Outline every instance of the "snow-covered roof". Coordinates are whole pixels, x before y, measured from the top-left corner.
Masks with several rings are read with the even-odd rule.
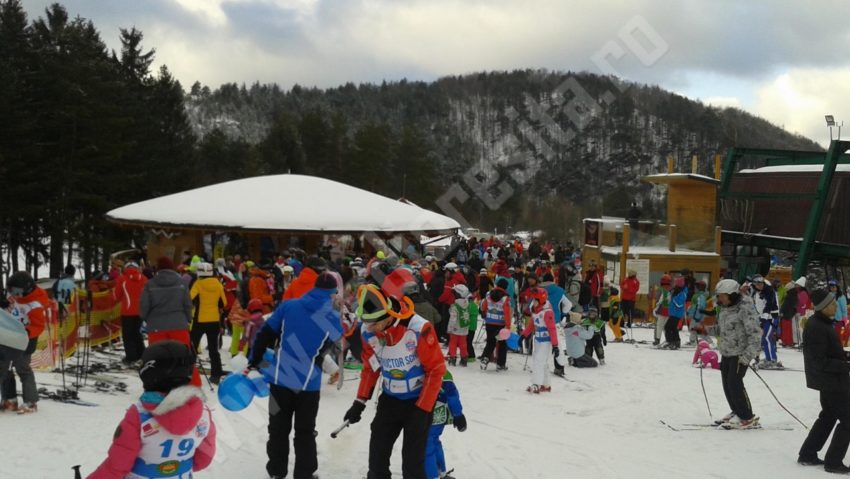
[[[680,182],[683,180],[695,180],[719,185],[720,181],[712,177],[698,174],[684,173],[665,173],[663,174],[659,174],[644,176],[641,181],[653,183],[669,183]]]
[[[817,164],[815,165],[787,165],[763,167],[756,169],[744,169],[739,172],[741,173],[779,173],[820,172],[824,169],[822,164]],[[836,172],[850,172],[850,164],[840,164],[836,166]]]
[[[696,256],[718,256],[715,252],[698,251],[677,247],[676,252],[671,252],[667,247],[643,246],[631,246],[628,251],[628,256],[675,256],[679,255]],[[620,254],[623,248],[619,246],[603,246],[601,249],[602,254]]]
[[[460,228],[459,223],[452,218],[403,202],[398,201],[348,185],[323,178],[300,175],[270,175],[230,181],[152,199],[121,207],[108,212],[107,219],[117,223],[164,227],[181,227],[226,230],[342,232],[379,232],[386,233],[416,231],[435,233],[451,233]]]

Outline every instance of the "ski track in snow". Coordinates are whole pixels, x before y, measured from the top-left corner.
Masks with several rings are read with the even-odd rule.
[[[524,355],[508,354],[508,372],[481,371],[476,363],[452,369],[470,427],[463,434],[450,427],[441,436],[449,466],[460,479],[499,479],[575,477],[651,479],[703,477],[722,479],[764,477],[767,470],[772,478],[823,478],[821,468],[806,468],[796,465],[797,451],[807,432],[778,406],[762,383],[749,371],[745,381],[754,410],[765,427],[793,427],[793,432],[784,430],[675,432],[658,422],[663,420],[675,427],[709,422],[697,369],[691,367],[692,350],[659,351],[648,346],[611,343],[605,348],[607,365],[592,369],[565,368],[569,382],[550,374],[553,392],[534,396],[524,391],[531,381],[530,371],[523,372]],[[107,394],[83,390],[80,398],[100,404],[94,409],[42,399],[36,415],[0,414],[0,445],[5,461],[0,470],[0,478],[72,478],[71,466],[81,464],[84,477],[105,457],[115,427],[141,391],[140,381],[132,374],[110,373],[128,383],[128,393]],[[225,412],[205,383],[204,390],[218,428],[218,456],[209,470],[194,475],[199,479],[265,479],[268,401],[262,398],[240,413]],[[355,395],[357,381],[349,381],[340,389],[324,386],[316,425],[321,479],[360,479],[366,476],[370,427],[376,402],[370,401],[361,421],[331,439],[328,434],[340,424]],[[783,403],[809,425],[819,412],[817,392],[806,389],[804,376],[797,371],[762,373]],[[717,370],[704,370],[706,389],[715,418],[728,413]],[[797,350],[779,349],[780,360],[789,367],[802,370],[802,354]],[[37,381],[55,391],[62,378],[56,373],[37,373]],[[392,454],[393,477],[401,478],[401,437]],[[635,339],[652,340],[652,329],[634,328]],[[290,472],[295,458],[290,454]],[[476,344],[478,354],[484,344]]]

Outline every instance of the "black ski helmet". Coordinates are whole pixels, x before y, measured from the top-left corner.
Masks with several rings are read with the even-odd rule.
[[[35,290],[36,286],[35,281],[29,273],[25,271],[18,271],[11,275],[7,283],[7,289],[12,296],[20,297],[27,296]]]
[[[171,340],[154,343],[143,352],[141,359],[142,363],[139,372],[145,391],[153,391],[166,392],[189,383],[193,374],[194,358],[189,347],[182,343]]]

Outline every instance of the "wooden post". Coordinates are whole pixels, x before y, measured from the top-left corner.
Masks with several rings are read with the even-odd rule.
[[[624,223],[623,228],[622,243],[622,253],[619,258],[620,263],[619,274],[619,278],[616,279],[618,286],[625,278],[627,257],[628,257],[630,242],[631,231],[630,230],[630,226],[628,223]]]
[[[715,229],[715,252],[716,254],[721,255],[722,251],[722,227],[720,226],[716,226]]]
[[[672,155],[668,155],[667,159],[668,163],[667,172],[668,174],[672,174],[674,171],[674,160]]]
[[[677,227],[674,223],[668,226],[668,248],[670,252],[676,252],[677,235]]]
[[[698,172],[698,158],[697,154],[692,156],[691,173],[693,174],[697,174]]]
[[[715,161],[714,168],[715,179],[721,180],[721,174],[722,158],[720,154],[716,154],[714,158]]]

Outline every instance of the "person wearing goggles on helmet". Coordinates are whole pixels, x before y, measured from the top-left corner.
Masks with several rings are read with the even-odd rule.
[[[392,450],[399,433],[403,431],[402,464],[403,477],[413,479],[426,479],[425,466],[426,446],[432,419],[432,413],[446,370],[446,364],[432,324],[415,313],[412,300],[405,296],[395,297],[386,290],[394,288],[388,284],[381,288],[372,284],[361,286],[358,291],[357,317],[363,322],[361,331],[363,345],[361,377],[356,399],[343,418],[351,424],[358,423],[376,385],[380,379],[382,391],[371,427],[368,479],[389,479],[391,475],[389,467]]]

